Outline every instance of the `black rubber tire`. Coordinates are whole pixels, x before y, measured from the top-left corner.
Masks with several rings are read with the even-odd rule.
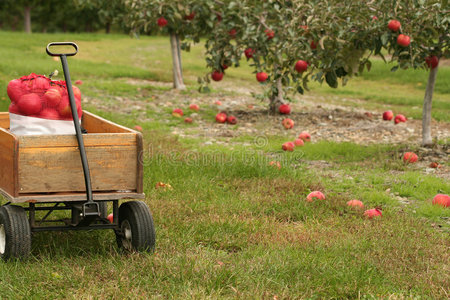
[[[153,219],[150,211],[147,205],[141,201],[129,201],[131,202],[126,202],[120,205],[119,210],[119,227],[122,229],[116,233],[117,242],[119,247],[120,248],[130,252],[154,252],[156,236]],[[127,228],[129,237],[126,237],[124,228]]]
[[[100,216],[102,218],[107,218],[108,214],[108,206],[106,201],[98,201]]]
[[[0,249],[0,256],[3,260],[18,259],[28,257],[31,251],[31,230],[26,212],[22,207],[13,205],[6,205],[1,207],[0,208],[0,231],[3,230],[0,236],[4,234],[4,249]]]

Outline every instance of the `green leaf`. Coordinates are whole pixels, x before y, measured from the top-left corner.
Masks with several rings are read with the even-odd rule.
[[[303,95],[304,93],[304,89],[299,85],[297,88],[297,92]]]
[[[398,67],[399,68],[398,64],[396,67],[395,65],[392,69],[391,67],[391,72],[393,72],[397,71]]]
[[[327,72],[325,76],[326,81],[329,86],[333,88],[337,88],[338,86],[337,77],[335,73],[336,72]]]

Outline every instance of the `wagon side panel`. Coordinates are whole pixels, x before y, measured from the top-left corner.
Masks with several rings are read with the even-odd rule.
[[[3,190],[3,193],[7,193],[10,197],[16,197],[18,194],[18,172],[17,174],[18,166],[18,141],[16,137],[6,130],[0,127],[0,189]]]
[[[20,194],[33,193],[72,192],[85,192],[85,185],[81,162],[75,137],[67,136],[58,136],[56,137],[41,137],[37,139],[27,137],[20,145],[19,174],[20,188]],[[138,170],[136,162],[138,160],[136,134],[93,134],[84,136],[87,155],[91,174],[93,191],[136,191],[138,184],[136,174]]]

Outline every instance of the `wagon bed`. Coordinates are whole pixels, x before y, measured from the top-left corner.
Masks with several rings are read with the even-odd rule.
[[[59,202],[86,201],[86,191],[77,142],[75,135],[57,135],[17,136],[9,131],[9,112],[0,112],[0,193],[11,203]],[[144,199],[143,188],[143,165],[141,159],[143,148],[142,134],[104,119],[91,113],[83,111],[82,126],[87,130],[88,134],[83,135],[92,178],[93,200],[100,201],[127,199]]]

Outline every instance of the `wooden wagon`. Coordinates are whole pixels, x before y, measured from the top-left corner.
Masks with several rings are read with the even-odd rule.
[[[75,135],[57,135],[17,136],[9,131],[9,112],[0,112],[0,193],[7,200],[6,204],[0,207],[0,256],[5,259],[27,256],[31,248],[31,233],[39,231],[107,229],[113,229],[116,233],[119,246],[129,250],[152,250],[155,243],[155,235],[152,217],[147,205],[141,201],[126,201],[119,206],[119,199],[144,199],[143,186],[143,139],[141,133],[113,123],[84,110],[81,126],[88,131],[83,136],[92,182],[93,200],[98,203],[99,215],[85,215],[82,210],[83,204],[86,200],[86,189],[77,141]],[[70,217],[54,219],[48,217],[57,211],[70,211]],[[108,220],[108,203],[112,203],[113,221]],[[38,211],[47,211],[46,216],[38,218]]]

